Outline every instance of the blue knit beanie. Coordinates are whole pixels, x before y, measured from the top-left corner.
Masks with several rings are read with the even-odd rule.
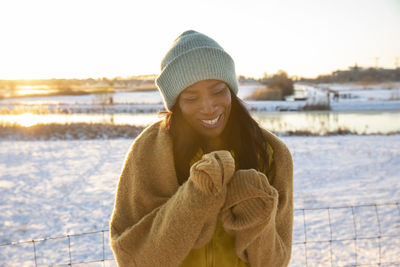
[[[191,30],[184,32],[176,39],[163,59],[161,63],[161,73],[156,79],[156,85],[162,95],[166,109],[171,110],[179,95],[184,89],[201,80],[214,79],[223,81],[227,83],[233,93],[237,94],[238,90],[238,84],[235,71],[234,61],[224,50],[218,43],[209,37],[201,33]]]

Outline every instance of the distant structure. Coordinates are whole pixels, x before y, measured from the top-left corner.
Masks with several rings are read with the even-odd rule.
[[[356,82],[361,82],[366,85],[372,83],[377,82],[396,81],[400,81],[400,70],[399,65],[398,58],[396,58],[396,69],[374,68],[375,67],[363,68],[358,66],[356,62],[354,66],[350,66],[347,70],[338,70],[334,71],[330,74],[324,75],[320,75],[314,79],[301,78],[300,81],[306,82],[325,83],[333,83]]]
[[[379,57],[375,57],[375,68],[378,69],[379,63],[378,65],[379,61]]]

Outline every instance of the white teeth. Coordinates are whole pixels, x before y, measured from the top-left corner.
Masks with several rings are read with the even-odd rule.
[[[210,125],[214,125],[218,120],[220,116],[218,116],[218,117],[212,120],[202,120],[202,122],[203,122]]]

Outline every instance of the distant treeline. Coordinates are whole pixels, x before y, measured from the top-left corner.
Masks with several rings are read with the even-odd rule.
[[[73,79],[46,79],[24,80],[0,80],[0,96],[6,92],[12,92],[18,89],[22,86],[45,86],[50,89],[67,92],[76,93],[86,89],[100,89],[100,91],[108,91],[116,89],[139,90],[156,90],[154,81],[157,75],[152,74],[150,75],[141,75],[137,76],[109,78],[105,77],[101,78]],[[283,81],[289,90],[282,95],[290,94],[291,88],[290,83],[298,81],[304,82],[323,83],[331,83],[360,82],[366,84],[379,82],[394,81],[400,81],[400,68],[393,69],[375,68],[364,68],[356,65],[346,70],[339,70],[335,71],[330,74],[320,75],[316,78],[289,77],[284,71],[279,71],[278,73],[271,75],[264,74],[264,76],[260,78],[247,77],[242,75],[238,76],[239,83],[257,82],[266,85],[271,88],[276,87],[282,87]],[[276,81],[279,81],[279,86],[275,86]]]
[[[12,91],[17,89],[21,86],[46,86],[49,88],[57,90],[66,91],[73,90],[77,88],[87,88],[106,87],[117,88],[136,89],[142,87],[145,89],[150,89],[149,87],[156,89],[154,85],[154,81],[155,75],[139,75],[141,76],[121,77],[109,78],[105,77],[101,78],[73,79],[46,79],[24,80],[0,80],[0,90],[5,90]]]
[[[314,79],[300,78],[299,81],[307,82],[320,83],[335,83],[356,82],[360,82],[366,84],[381,82],[385,82],[392,81],[390,82],[400,81],[400,68],[393,69],[375,68],[365,68],[359,67],[356,65],[346,70],[338,70],[326,75],[320,75]]]

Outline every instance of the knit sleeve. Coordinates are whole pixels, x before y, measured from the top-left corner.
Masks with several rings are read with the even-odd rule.
[[[223,179],[228,181],[234,172],[234,161],[230,156],[229,152],[216,152],[206,155],[192,166],[188,180],[183,185],[179,186],[174,170],[172,154],[170,150],[159,149],[156,143],[149,146],[137,146],[130,152],[123,169],[118,186],[114,210],[110,225],[111,246],[119,266],[178,266],[184,259],[202,236],[205,226],[212,218],[216,219],[225,199],[226,193],[226,184]]]
[[[280,166],[275,170],[272,185],[264,174],[253,169],[245,170],[237,170],[228,186],[226,201],[220,215],[223,226],[227,232],[235,236],[235,249],[237,254],[244,262],[249,263],[251,267],[272,266],[287,266],[289,262],[291,253],[293,213],[292,194],[292,166],[290,155],[287,155],[286,166]]]

